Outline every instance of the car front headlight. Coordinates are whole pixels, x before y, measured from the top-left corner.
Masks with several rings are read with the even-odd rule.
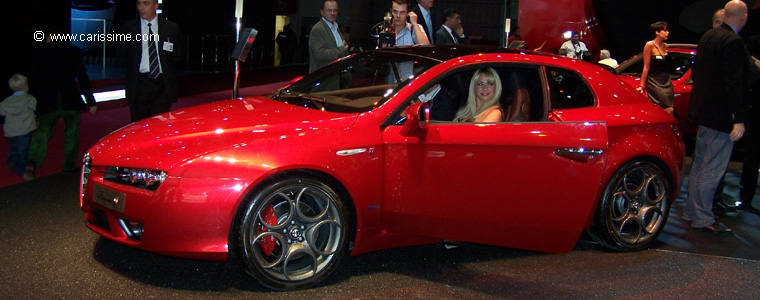
[[[82,169],[80,181],[81,185],[80,194],[80,198],[84,196],[85,191],[91,170],[91,159],[88,152],[84,156]]]
[[[155,191],[167,177],[167,173],[163,171],[150,169],[138,168],[110,167],[106,167],[104,174],[104,180],[150,190]]]

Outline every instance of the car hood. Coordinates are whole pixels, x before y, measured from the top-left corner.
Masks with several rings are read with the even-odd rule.
[[[119,129],[97,142],[89,151],[94,163],[102,165],[149,168],[168,170],[177,164],[192,158],[227,149],[259,143],[292,135],[317,134],[337,128],[346,128],[354,124],[357,115],[327,112],[283,103],[262,97],[251,97],[238,100],[229,100],[211,103],[173,111],[136,122]]]

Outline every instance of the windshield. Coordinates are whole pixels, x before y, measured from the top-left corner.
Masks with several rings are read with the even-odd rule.
[[[674,52],[668,52],[667,59],[667,65],[671,80],[675,80],[679,79],[691,68],[694,63],[695,58],[693,54],[688,53]],[[628,61],[622,64],[616,69],[616,73],[618,74],[634,76],[640,76],[643,69],[643,57],[640,55],[635,58]]]
[[[369,111],[380,106],[402,86],[407,82],[440,62],[432,59],[398,53],[364,52],[331,64],[308,75],[289,86],[273,94],[272,99],[295,105],[332,112],[356,113]]]

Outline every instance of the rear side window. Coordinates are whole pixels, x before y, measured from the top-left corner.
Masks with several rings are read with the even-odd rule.
[[[595,103],[593,94],[583,78],[578,74],[573,71],[569,70],[552,67],[546,67],[548,77],[552,110],[592,107]]]

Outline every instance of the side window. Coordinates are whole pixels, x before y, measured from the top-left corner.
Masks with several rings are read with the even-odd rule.
[[[549,88],[552,110],[577,108],[590,107],[594,105],[595,101],[593,94],[583,78],[573,71],[569,70],[551,67],[547,67],[547,71],[549,84]]]
[[[437,79],[424,87],[422,91],[418,91],[408,103],[414,103],[418,101],[427,102],[430,109],[430,121],[434,123],[467,122],[476,122],[480,114],[484,119],[487,114],[482,108],[477,109],[475,103],[479,100],[476,92],[477,78],[482,77],[487,80],[498,79],[498,83],[490,87],[490,97],[485,96],[489,107],[497,106],[501,108],[502,116],[500,122],[517,122],[542,121],[546,119],[547,110],[544,101],[541,77],[537,67],[533,66],[497,65],[482,65],[480,66],[469,66],[449,73],[443,77]],[[473,102],[472,106],[468,106],[469,101]],[[404,120],[397,120],[396,125]]]
[[[546,117],[546,112],[540,76],[537,68],[515,67],[507,67],[505,68],[498,68],[503,85],[503,95],[501,99],[501,104],[505,114],[504,121],[509,122],[545,121]]]
[[[466,104],[469,88],[470,81],[475,71],[472,69],[458,72],[445,77],[429,88],[421,95],[417,98],[422,100],[427,96],[429,99],[428,104],[430,108],[430,117],[431,121],[440,121],[449,122],[453,121],[458,110]]]
[[[676,52],[669,52],[668,56],[670,60],[668,64],[668,69],[670,74],[671,80],[676,80],[680,78],[691,68],[694,63],[694,59],[693,55],[689,54],[685,54]]]

